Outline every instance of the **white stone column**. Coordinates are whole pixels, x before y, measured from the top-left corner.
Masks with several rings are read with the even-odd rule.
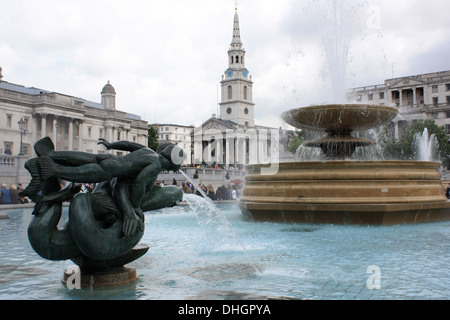
[[[59,128],[58,120],[57,118],[53,118],[52,122],[53,130],[53,142],[55,146],[55,150],[56,150],[60,149],[58,147],[59,140],[58,142],[58,126]]]
[[[38,119],[35,115],[31,117],[32,121],[32,128],[31,126],[32,134],[32,142],[35,143],[38,139],[37,133],[38,123]]]
[[[47,133],[47,119],[45,114],[42,114],[41,117],[41,138],[42,138],[46,137]]]
[[[79,136],[78,140],[79,140],[78,150],[80,151],[84,151],[83,148],[83,124],[80,120],[79,127]]]
[[[68,143],[68,148],[69,150],[73,150],[73,142],[74,138],[73,133],[73,121],[71,118],[69,121],[69,126]]]

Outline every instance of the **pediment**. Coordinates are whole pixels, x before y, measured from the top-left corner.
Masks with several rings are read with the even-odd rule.
[[[210,131],[210,132],[215,131],[225,132],[227,130],[231,129],[235,129],[236,127],[234,123],[230,121],[225,121],[220,119],[214,118],[210,118],[201,125],[195,128],[194,133],[199,133],[200,131],[203,133]]]
[[[389,80],[387,82],[387,87],[391,89],[408,87],[412,87],[424,85],[426,84],[426,82],[420,79],[414,78],[410,78],[406,78]]]

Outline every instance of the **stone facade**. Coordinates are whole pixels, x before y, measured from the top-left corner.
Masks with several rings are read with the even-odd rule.
[[[352,102],[386,105],[394,105],[398,107],[401,115],[395,121],[395,134],[396,138],[400,137],[410,121],[418,120],[433,119],[437,125],[445,126],[448,134],[450,134],[450,71],[438,72],[388,79],[383,82],[385,84],[354,88],[347,92],[347,99]]]
[[[165,142],[169,142],[178,145],[178,147],[182,148],[186,155],[183,165],[187,165],[192,163],[192,137],[194,126],[188,126],[173,124],[155,124],[157,123],[149,125],[156,129],[159,143]]]
[[[57,150],[76,150],[96,153],[111,152],[120,154],[120,151],[106,151],[104,147],[97,145],[98,138],[103,138],[109,141],[127,140],[147,145],[148,129],[148,124],[138,116],[117,110],[115,106],[115,92],[113,87],[108,83],[102,91],[102,101],[105,105],[64,94],[49,91],[35,88],[30,88],[0,80],[0,153],[10,153],[14,155],[19,154],[21,133],[18,124],[21,118],[24,122],[24,129],[22,137],[22,151],[25,156],[35,156],[33,146],[36,141],[46,136],[52,138]]]

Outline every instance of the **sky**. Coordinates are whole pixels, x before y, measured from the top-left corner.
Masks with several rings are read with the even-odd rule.
[[[147,0],[0,0],[0,66],[3,70],[4,81],[52,91],[100,103],[102,88],[109,80],[116,90],[116,106],[118,110],[138,115],[150,123],[168,123],[198,126],[218,112],[220,80],[228,66],[228,51],[232,38],[235,0],[167,0],[163,1]],[[290,109],[314,104],[340,102],[338,92],[350,88],[379,84],[390,78],[440,71],[450,70],[450,0],[276,0],[239,0],[237,5],[240,22],[241,38],[246,54],[246,66],[252,77],[256,124],[285,128],[290,127],[280,119],[281,113]]]

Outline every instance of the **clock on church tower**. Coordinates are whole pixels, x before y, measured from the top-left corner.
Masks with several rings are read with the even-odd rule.
[[[233,38],[228,53],[228,66],[222,78],[221,87],[220,118],[224,120],[230,120],[241,126],[254,127],[254,104],[252,98],[253,83],[248,71],[245,67],[245,51],[243,48],[240,35],[239,17],[236,10],[233,26]]]

